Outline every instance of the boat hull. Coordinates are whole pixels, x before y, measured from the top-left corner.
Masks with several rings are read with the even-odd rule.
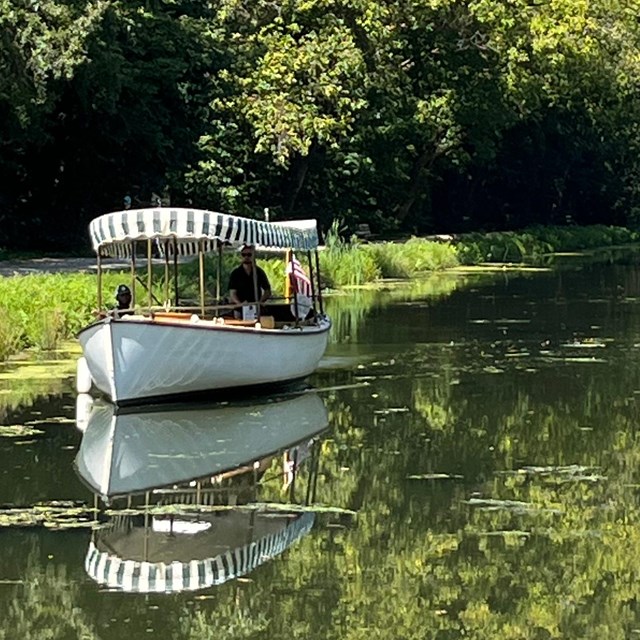
[[[328,319],[315,326],[284,329],[267,329],[219,325],[213,322],[161,323],[146,319],[119,319],[106,318],[83,329],[78,336],[93,384],[116,404],[141,402],[206,391],[279,384],[304,378],[315,370],[326,348],[330,323]]]

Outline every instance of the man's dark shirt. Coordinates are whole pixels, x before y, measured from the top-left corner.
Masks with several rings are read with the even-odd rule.
[[[110,312],[111,315],[116,318],[120,318],[126,315],[134,314],[134,310],[129,308],[131,303],[130,302],[126,303],[120,303],[119,301],[118,305],[113,308]]]
[[[245,302],[256,302],[256,298],[254,290],[253,271],[247,274],[242,265],[232,271],[229,280],[229,290],[235,290],[240,301]],[[270,284],[266,274],[260,267],[256,266],[257,281],[258,287],[258,300],[264,290],[270,290]]]

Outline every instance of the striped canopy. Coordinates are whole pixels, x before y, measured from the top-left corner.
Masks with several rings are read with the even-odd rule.
[[[88,227],[94,250],[101,255],[121,258],[131,256],[131,242],[139,240],[155,240],[161,253],[184,255],[195,255],[200,249],[206,252],[215,251],[222,244],[233,246],[254,245],[263,249],[279,249],[310,250],[319,246],[316,220],[303,220],[280,222],[267,222],[197,209],[163,207],[120,211],[103,215],[93,220]]]
[[[258,566],[281,553],[298,539],[310,531],[314,523],[315,513],[307,512],[291,520],[287,517],[286,524],[279,531],[220,554],[204,559],[194,559],[190,561],[158,562],[140,561],[120,558],[106,551],[100,551],[92,541],[85,559],[85,569],[90,577],[99,584],[111,589],[128,592],[149,593],[191,591],[218,585],[251,572]]]

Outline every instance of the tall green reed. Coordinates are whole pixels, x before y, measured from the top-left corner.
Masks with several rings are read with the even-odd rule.
[[[21,347],[21,333],[17,318],[6,309],[0,307],[0,361],[6,360],[7,357],[19,351]]]
[[[459,264],[456,249],[449,243],[436,242],[414,237],[403,243],[395,243],[387,242],[369,245],[367,246],[379,268],[382,277],[389,278],[408,278],[423,273],[442,270],[455,267]]]
[[[95,316],[97,300],[96,277],[90,274],[31,274],[29,275],[0,278],[0,360],[4,360],[10,355],[22,349],[33,347],[46,350],[55,348],[62,340],[70,338]],[[118,282],[127,281],[126,276],[116,273],[106,273],[104,279],[105,300],[107,304],[111,303],[110,294],[115,288]]]
[[[372,254],[367,245],[360,242],[353,236],[348,240],[344,240],[342,224],[339,219],[335,219],[326,235],[325,242],[325,250],[320,253],[320,265],[327,284],[335,288],[345,286],[360,285],[374,281],[380,277],[380,270]]]

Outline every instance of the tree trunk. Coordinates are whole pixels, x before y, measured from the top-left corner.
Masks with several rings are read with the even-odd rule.
[[[403,222],[406,218],[419,195],[422,190],[422,181],[428,174],[437,156],[437,145],[435,149],[432,145],[428,145],[416,160],[411,173],[411,178],[407,194],[403,201],[396,206],[395,211],[395,217],[399,222]]]
[[[309,167],[309,160],[314,148],[312,144],[308,154],[304,156],[298,156],[296,159],[293,180],[294,183],[289,197],[289,201],[285,208],[287,214],[291,214],[304,184]]]

